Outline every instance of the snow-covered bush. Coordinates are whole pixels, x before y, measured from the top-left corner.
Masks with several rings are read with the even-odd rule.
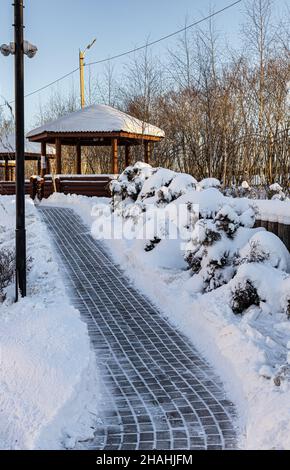
[[[250,307],[258,305],[264,313],[271,314],[274,312],[280,312],[287,315],[288,301],[290,298],[289,288],[290,284],[290,277],[286,272],[272,266],[267,261],[240,264],[234,277],[229,284],[231,296],[231,305],[234,313],[244,313]]]
[[[265,184],[255,185],[254,184],[250,186],[248,182],[244,181],[241,185],[232,185],[223,189],[223,194],[226,196],[236,198],[245,198],[260,200],[268,200],[268,199],[285,201],[289,200],[289,188],[281,188],[280,184],[276,183],[270,186]]]
[[[290,309],[290,255],[287,249],[280,239],[272,233],[263,230],[255,231],[245,244],[240,249],[236,257],[235,262],[237,269],[235,275],[229,285],[231,293],[231,305],[234,313],[242,314],[250,307],[255,306],[259,306],[264,312],[272,314],[277,311],[285,314],[289,319]]]
[[[253,228],[259,205],[249,200],[253,197],[259,197],[260,193],[255,194],[256,188],[245,181],[238,188],[232,188],[235,197],[226,196],[222,193],[220,181],[214,178],[207,178],[198,183],[192,176],[178,173],[164,168],[154,168],[140,162],[126,169],[118,179],[112,183],[113,197],[113,215],[117,217],[117,227],[122,227],[130,235],[131,247],[135,246],[144,251],[150,263],[158,263],[164,266],[179,266],[184,269],[187,265],[192,277],[188,282],[192,292],[207,293],[224,286],[229,289],[228,302],[234,313],[242,313],[252,306],[273,306],[273,299],[267,296],[267,291],[272,291],[271,278],[276,277],[282,285],[290,270],[290,255],[282,242],[274,234],[266,232],[263,228]],[[285,295],[279,309],[289,315],[290,296]],[[260,276],[266,276],[263,285],[256,280]],[[177,228],[175,238],[171,236],[171,228]],[[280,191],[280,186],[271,187]]]
[[[196,189],[197,182],[191,175],[185,174],[175,174],[174,178],[168,186],[163,186],[156,192],[157,198],[157,202],[156,200],[157,205],[165,205],[177,199],[188,192],[188,191]]]
[[[200,191],[211,188],[215,188],[219,189],[221,187],[221,183],[218,179],[214,178],[205,178],[197,184],[197,190]]]
[[[229,238],[233,238],[235,233],[240,225],[242,225],[240,221],[240,219],[236,211],[231,207],[227,205],[226,205],[218,212],[214,220],[216,226],[219,231],[223,231]]]
[[[12,282],[14,275],[15,255],[14,251],[7,249],[3,249],[1,250],[0,251],[0,302],[4,300],[5,298],[4,289]]]
[[[149,178],[156,170],[149,165],[142,162],[137,162],[134,166],[130,166],[126,168],[124,172],[120,175],[118,179],[112,181],[110,186],[112,194],[112,206],[114,210],[118,204],[122,201],[130,200],[128,202],[132,202],[136,201],[141,191],[144,184],[145,180]]]
[[[139,199],[143,200],[156,197],[158,191],[162,188],[168,188],[171,183],[177,174],[174,171],[162,168],[160,168],[151,175],[151,177],[147,178],[143,185],[143,186],[139,195]]]
[[[193,273],[200,276],[193,281],[193,288],[198,287],[204,292],[209,292],[229,282],[236,272],[236,260],[238,256],[239,249],[244,242],[244,237],[250,235],[250,227],[254,226],[255,216],[255,211],[247,204],[240,204],[236,206],[224,205],[216,214],[212,219],[202,219],[197,222],[193,231],[191,239],[187,245],[187,249],[185,255],[185,259]]]
[[[252,236],[246,245],[239,251],[240,263],[262,262],[267,264],[282,271],[290,272],[290,255],[287,249],[281,240],[275,234],[265,231],[260,231]]]
[[[259,307],[260,299],[257,290],[252,283],[248,279],[242,283],[239,283],[235,288],[232,293],[232,309],[235,314],[241,314],[250,307],[254,305]]]
[[[188,191],[195,189],[197,182],[191,175],[177,173],[171,170],[160,168],[154,168],[149,165],[142,162],[138,162],[133,166],[127,167],[118,179],[111,182],[112,202],[112,208],[114,212],[117,208],[122,211],[127,205],[137,202],[139,205],[143,202],[156,204],[156,206],[164,206],[177,199]],[[144,204],[142,208],[146,211]],[[128,211],[125,216],[128,217]]]
[[[281,284],[281,293],[282,293],[281,297],[282,311],[286,314],[288,319],[290,320],[290,275],[288,278],[284,280]],[[289,345],[290,347],[290,342]]]
[[[277,183],[273,183],[269,188],[268,194],[268,198],[274,200],[279,200],[284,201],[286,198],[286,196],[284,192],[283,193],[283,188]]]

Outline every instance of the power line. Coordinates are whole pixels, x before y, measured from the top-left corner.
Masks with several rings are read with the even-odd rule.
[[[238,0],[233,3],[195,22],[187,26],[186,26],[179,30],[162,37],[162,38],[158,39],[136,48],[114,56],[109,58],[91,62],[84,65],[89,66],[99,64],[120,58],[125,56],[139,51],[145,49],[179,34],[186,31],[191,28],[203,22],[208,20],[221,13],[225,11],[242,2],[242,0]]]
[[[52,82],[38,89],[33,92],[31,92],[25,95],[25,98],[29,97],[48,88],[53,85],[58,83],[59,82],[72,75],[79,70],[79,67],[75,69],[59,78]]]
[[[95,65],[115,60],[150,47],[164,41],[200,24],[205,21],[206,21],[231,8],[242,2],[242,0],[236,0],[236,1],[209,15],[199,20],[176,31],[139,47],[135,48],[114,56],[109,58],[103,59],[85,64],[87,66]],[[25,99],[26,98],[30,97],[56,84],[70,76],[79,71],[79,67],[66,74],[36,90],[25,95]],[[4,104],[0,105],[1,108],[14,103],[14,99]]]

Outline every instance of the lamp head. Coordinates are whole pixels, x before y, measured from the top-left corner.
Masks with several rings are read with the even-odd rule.
[[[24,41],[23,46],[23,50],[24,54],[28,56],[29,58],[33,58],[36,54],[38,50],[37,46],[36,46],[32,44],[27,41]]]
[[[0,47],[1,54],[6,57],[10,55],[11,53],[12,55],[11,44],[2,44]]]

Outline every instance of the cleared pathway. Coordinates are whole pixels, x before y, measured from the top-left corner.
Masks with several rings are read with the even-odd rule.
[[[79,443],[80,448],[104,450],[171,449],[229,449],[236,448],[235,412],[234,405],[226,399],[222,384],[212,369],[187,339],[174,328],[143,295],[135,289],[119,267],[114,263],[101,242],[93,240],[87,228],[71,209],[48,207],[39,209],[51,234],[59,257],[58,261],[65,273],[66,284],[74,306],[79,309],[88,326],[92,346],[95,350],[108,400],[108,404],[101,418],[102,424],[96,422],[95,439],[85,443]]]

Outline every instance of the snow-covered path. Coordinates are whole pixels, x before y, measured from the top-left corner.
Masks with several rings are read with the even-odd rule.
[[[227,400],[221,383],[213,370],[193,347],[189,340],[171,326],[145,297],[133,287],[120,268],[112,260],[101,242],[93,240],[88,229],[72,209],[50,207],[41,207],[41,214],[52,236],[59,257],[58,261],[64,272],[64,279],[73,304],[80,311],[88,325],[92,346],[95,351],[108,401],[100,422],[96,423],[95,440],[78,444],[80,448],[125,450],[142,449],[228,449],[236,447],[235,410],[233,404]]]

